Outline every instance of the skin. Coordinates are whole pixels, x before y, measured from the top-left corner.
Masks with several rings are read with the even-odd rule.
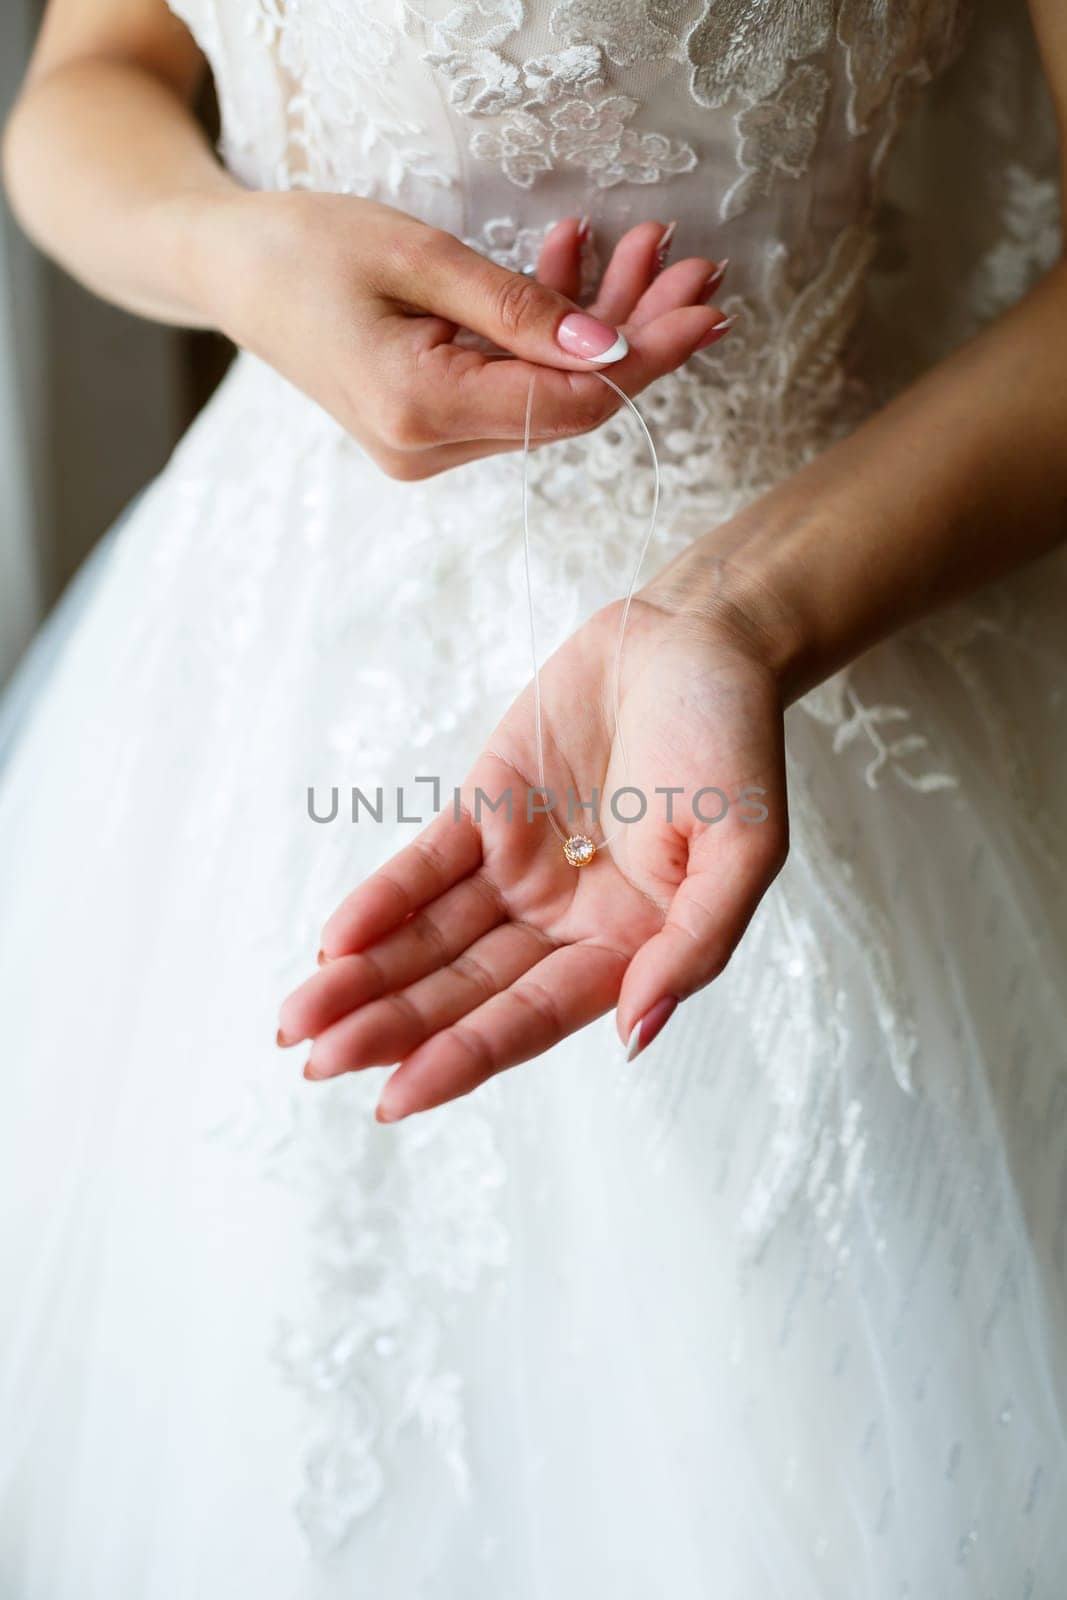
[[[443,811],[415,842],[355,891],[327,923],[322,940],[327,963],[282,1008],[283,1038],[314,1038],[306,1075],[317,1078],[373,1064],[403,1063],[382,1094],[381,1121],[467,1092],[503,1066],[534,1056],[617,1003],[621,992],[640,984],[654,998],[697,988],[721,972],[766,888],[786,857],[787,832],[781,708],[775,676],[725,630],[713,636],[642,601],[630,617],[619,705],[631,770],[680,789],[669,822],[664,801],[652,800],[644,821],[626,827],[604,819],[613,844],[580,871],[564,864],[559,841],[539,817],[527,823],[523,796],[539,782],[531,735],[534,711],[529,688],[512,706],[469,775],[462,821]],[[631,780],[614,737],[610,679],[620,608],[601,611],[554,655],[542,673],[547,768],[584,799],[598,786],[609,794]],[[720,822],[697,820],[692,798],[711,781],[733,802]],[[511,787],[517,798],[512,818],[483,806],[477,823],[474,790],[495,798]],[[758,826],[746,820],[740,792],[752,785],[770,815]],[[723,810],[719,797],[704,795],[696,805],[709,820]],[[582,715],[574,715],[573,683],[583,683]]]
[[[215,327],[272,365],[338,419],[392,478],[416,480],[521,443],[526,392],[531,371],[538,371],[538,440],[588,432],[610,415],[619,402],[581,360],[558,347],[555,330],[577,308],[579,218],[565,219],[545,242],[536,282],[492,263],[447,233],[372,200],[310,192],[259,193],[243,190],[221,169],[188,107],[205,69],[188,33],[159,0],[52,0],[4,140],[4,175],[13,209],[38,244],[93,290],[135,312],[180,324]],[[631,353],[611,371],[631,396],[687,359],[726,319],[706,302],[717,271],[711,259],[689,258],[657,276],[657,247],[665,226],[652,220],[632,229],[615,250],[590,313],[624,329]],[[453,342],[459,324],[520,359],[503,361]]]
[[[686,790],[672,821],[656,806],[580,872],[563,864],[559,841],[544,821],[475,810],[473,794],[537,784],[532,690],[526,689],[493,733],[468,778],[460,821],[447,812],[355,890],[324,926],[321,968],[282,1005],[279,1043],[310,1041],[309,1078],[399,1062],[384,1088],[378,1116],[387,1122],[456,1098],[615,1007],[622,1040],[666,997],[683,1000],[720,974],[788,850],[782,716],[791,701],[894,630],[1052,550],[1067,527],[1067,268],[1060,262],[1023,302],[822,457],[723,526],[709,531],[638,593],[627,637],[620,692],[629,763],[617,747],[610,706],[618,610],[593,616],[544,667],[542,680],[547,763],[558,788],[611,790],[628,779]],[[563,221],[545,243],[536,284],[519,293],[463,246],[386,208],[329,196],[245,196],[220,173],[183,108],[199,71],[188,37],[149,0],[53,0],[26,91],[7,130],[5,164],[9,189],[26,226],[55,256],[100,292],[147,314],[218,326],[265,357],[334,413],[393,476],[418,477],[519,442],[528,376],[536,362],[541,439],[592,428],[615,406],[614,396],[553,345],[552,332],[577,290],[577,218]],[[641,224],[621,241],[598,292],[597,313],[626,329],[633,352],[610,372],[631,394],[687,358],[719,321],[700,301],[712,262],[683,262],[655,276],[660,224]],[[1067,11],[1058,0],[1032,0],[1031,7],[1067,150]],[[687,802],[711,775],[735,802],[744,786],[761,787],[768,820],[748,827],[734,804],[722,822],[699,822]],[[519,360],[486,362],[449,344],[456,322],[480,330]],[[292,285],[305,273],[309,291],[293,303]]]

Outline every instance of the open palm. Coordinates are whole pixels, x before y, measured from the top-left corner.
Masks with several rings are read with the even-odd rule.
[[[620,610],[614,605],[595,615],[554,654],[541,673],[546,780],[562,834],[586,833],[600,846],[588,866],[572,867],[543,808],[550,802],[539,790],[533,685],[512,704],[468,776],[458,810],[450,806],[341,904],[322,932],[323,966],[282,1006],[280,1043],[314,1040],[305,1075],[318,1079],[373,1065],[400,1064],[384,1089],[378,1116],[389,1121],[468,1093],[495,1073],[539,1054],[617,1004],[623,1040],[653,1011],[694,992],[720,973],[785,855],[787,836],[781,706],[775,676],[738,635],[720,623],[680,619],[639,598],[629,620],[620,689],[621,743],[614,727],[612,679]],[[576,806],[600,795],[601,824]]]

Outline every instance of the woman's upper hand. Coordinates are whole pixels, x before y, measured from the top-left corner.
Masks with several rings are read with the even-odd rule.
[[[195,251],[202,298],[213,321],[240,344],[263,358],[332,413],[391,477],[421,479],[474,458],[515,447],[521,442],[530,373],[539,373],[533,438],[545,441],[585,431],[604,421],[620,402],[589,370],[613,346],[612,377],[632,396],[715,338],[727,319],[707,302],[722,278],[720,266],[707,258],[690,258],[660,271],[663,224],[645,221],[629,231],[615,248],[593,305],[579,309],[580,220],[565,218],[546,236],[535,278],[502,268],[449,234],[377,202],[327,193],[242,193],[223,196],[203,207]],[[504,360],[455,339],[458,328],[470,330],[517,360]]]
[[[467,1093],[495,1073],[537,1055],[615,1005],[621,1040],[643,1046],[671,1008],[719,975],[784,858],[788,837],[780,685],[759,644],[760,630],[724,608],[700,620],[663,609],[646,595],[634,603],[623,656],[620,711],[626,759],[614,735],[611,688],[619,606],[597,614],[552,657],[542,672],[547,784],[557,796],[563,830],[598,833],[581,812],[568,824],[567,789],[584,801],[601,792],[609,841],[588,866],[572,868],[545,816],[527,811],[527,794],[539,785],[532,688],[513,704],[468,777],[458,818],[449,804],[418,837],[355,890],[327,922],[322,937],[324,965],[282,1005],[279,1043],[313,1042],[304,1075],[320,1079],[374,1065],[400,1064],[384,1089],[378,1117],[387,1122]],[[641,820],[621,824],[610,815],[609,796],[631,784],[647,803]],[[625,815],[640,809],[631,791],[617,809]]]

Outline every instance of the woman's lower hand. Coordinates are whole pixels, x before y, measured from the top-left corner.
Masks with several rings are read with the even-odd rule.
[[[674,1006],[719,975],[785,856],[788,836],[780,686],[751,620],[724,607],[699,617],[660,607],[653,588],[634,600],[623,656],[619,704],[625,759],[613,725],[612,676],[619,615],[617,604],[596,615],[551,658],[541,673],[547,786],[554,792],[561,831],[610,839],[586,867],[568,865],[559,838],[541,813],[532,684],[509,709],[464,784],[459,817],[451,806],[344,901],[323,929],[323,966],[281,1008],[279,1043],[313,1042],[304,1075],[317,1080],[374,1065],[400,1064],[384,1088],[378,1116],[388,1122],[465,1094],[501,1070],[532,1058],[616,1005],[621,1041],[641,1047]],[[627,785],[639,790],[646,808],[642,820],[621,824],[610,814],[609,797]],[[587,803],[598,789],[602,797],[601,829],[582,811],[567,819],[567,792]],[[617,802],[621,815],[636,814],[641,803],[631,790]]]
[[[536,440],[555,439],[594,428],[616,409],[620,401],[590,370],[621,334],[626,353],[611,363],[612,376],[632,396],[715,339],[727,320],[707,302],[721,280],[721,267],[709,259],[690,257],[660,271],[663,224],[643,221],[623,236],[606,268],[593,305],[579,309],[580,221],[571,217],[556,224],[543,241],[536,279],[504,269],[443,231],[374,201],[324,193],[242,193],[214,200],[200,212],[195,273],[209,317],[240,345],[268,362],[333,414],[392,478],[425,478],[477,457],[516,448],[522,441],[526,394],[531,370],[539,372]],[[455,339],[458,328],[470,330],[519,359],[504,360]]]

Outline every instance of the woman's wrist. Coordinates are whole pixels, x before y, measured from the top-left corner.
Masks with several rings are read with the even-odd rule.
[[[752,508],[695,541],[642,589],[640,598],[690,625],[707,626],[720,641],[724,633],[768,668],[777,681],[784,704],[790,703],[826,675],[819,667],[815,621],[794,578],[794,553],[816,534],[805,518],[793,516],[788,519],[769,509]]]
[[[1067,265],[1060,265],[1016,307],[778,487],[685,551],[647,587],[645,598],[672,612],[722,621],[753,644],[776,676],[785,703],[795,699],[892,633],[975,591],[1055,547],[1063,538],[1067,489],[1062,442],[1067,401],[1062,375],[1067,352]]]
[[[244,206],[250,195],[220,170],[220,181],[171,197],[161,207],[161,227],[165,241],[170,241],[176,291],[197,326],[207,327],[232,337],[231,324],[235,302],[240,296],[240,261]]]

